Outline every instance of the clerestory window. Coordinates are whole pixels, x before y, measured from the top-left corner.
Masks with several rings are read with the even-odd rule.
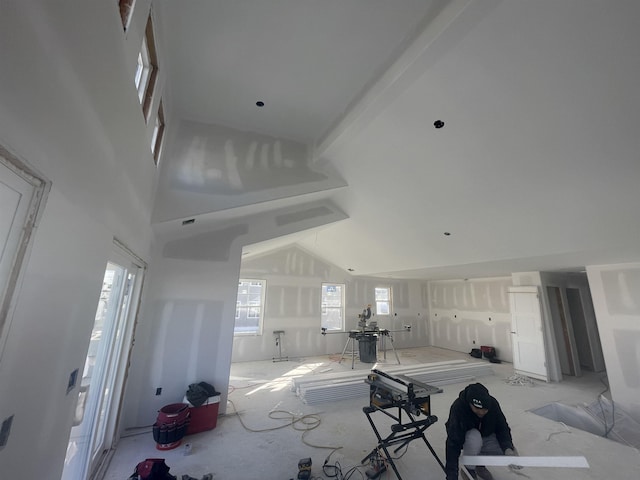
[[[158,73],[158,66],[151,14],[148,19],[142,44],[137,60],[137,66],[134,78],[139,100],[142,106],[145,119],[148,120],[150,108]]]

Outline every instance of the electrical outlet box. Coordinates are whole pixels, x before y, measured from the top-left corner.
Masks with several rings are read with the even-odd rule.
[[[156,388],[156,390],[155,395],[157,396],[161,395],[162,391],[162,389],[163,388],[160,387]]]
[[[77,378],[79,370],[77,368],[73,371],[72,371],[69,377],[68,381],[67,390],[67,394],[74,388],[77,382]]]

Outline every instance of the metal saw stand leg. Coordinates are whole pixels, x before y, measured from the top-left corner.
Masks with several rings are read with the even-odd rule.
[[[282,354],[282,340],[281,336],[285,333],[283,330],[276,330],[278,331],[273,331],[273,333],[276,337],[275,338],[276,345],[278,346],[278,351],[279,355],[278,357],[274,357],[272,358],[273,362],[288,361],[288,356],[283,357]]]
[[[383,330],[385,331],[381,331],[380,340],[380,348],[383,352],[383,358],[385,362],[387,358],[386,353],[386,337],[389,337],[391,344],[392,349],[394,353],[398,364],[401,364],[399,357],[396,350],[394,346],[393,337],[388,330]]]
[[[346,351],[349,345],[351,345],[351,350],[352,364],[351,369],[354,369],[355,359],[355,337],[352,337],[350,333],[349,336],[342,352],[340,359],[337,363],[341,363],[344,358],[345,354]]]
[[[392,349],[396,358],[398,365],[402,364],[401,363],[398,355],[396,350],[395,349],[393,339],[393,337],[390,333],[389,335],[390,340],[392,348]],[[385,352],[385,360],[386,358],[386,350]]]
[[[437,421],[437,417],[431,415],[424,420],[416,421],[412,414],[406,412],[411,421],[403,424],[400,417],[401,413],[397,416],[391,414],[382,409],[376,408],[370,406],[362,408],[378,440],[378,445],[367,456],[362,459],[361,464],[364,464],[382,448],[386,456],[386,460],[390,465],[394,472],[398,480],[402,480],[388,448],[397,444],[401,444],[392,451],[396,454],[399,450],[412,441],[420,438],[423,440],[444,472],[446,468],[425,436],[424,431],[431,425]],[[380,434],[371,417],[372,412],[379,411],[399,422],[391,426],[392,433],[383,439]]]

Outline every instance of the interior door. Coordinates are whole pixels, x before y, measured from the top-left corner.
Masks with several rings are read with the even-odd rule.
[[[96,312],[92,334],[83,372],[74,422],[69,441],[62,480],[70,480],[92,477],[116,441],[117,423],[128,363],[128,355],[132,340],[143,270],[141,265],[120,253],[114,253],[105,270],[103,285]]]
[[[514,372],[547,381],[548,377],[540,303],[538,287],[534,286],[526,286],[522,287],[513,287],[509,288],[512,320],[512,336]]]

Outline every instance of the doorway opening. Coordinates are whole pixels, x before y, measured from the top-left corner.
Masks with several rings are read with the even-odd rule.
[[[584,285],[568,282],[561,286],[551,285],[546,287],[553,330],[555,337],[561,373],[567,376],[581,376],[583,371],[594,372],[603,372],[605,368],[600,340],[593,305],[588,290],[588,285],[585,278]]]

